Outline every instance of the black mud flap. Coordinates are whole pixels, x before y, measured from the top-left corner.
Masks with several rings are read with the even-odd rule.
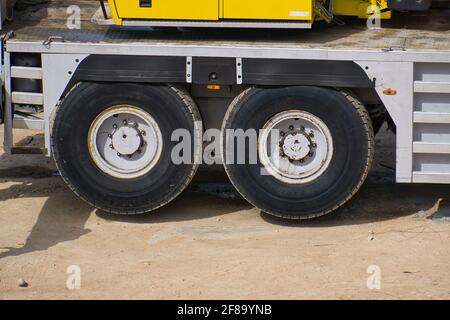
[[[398,11],[425,11],[430,9],[432,2],[432,0],[388,0],[388,7],[393,10]]]

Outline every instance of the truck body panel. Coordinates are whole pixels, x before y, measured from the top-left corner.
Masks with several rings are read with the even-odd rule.
[[[396,181],[406,183],[450,183],[450,42],[450,26],[449,13],[443,10],[413,19],[400,15],[392,21],[384,22],[382,29],[370,30],[359,22],[349,22],[346,26],[290,31],[255,31],[250,34],[231,30],[224,32],[179,30],[174,33],[166,33],[162,30],[115,28],[93,24],[90,19],[98,8],[92,1],[72,1],[82,6],[81,30],[68,29],[66,7],[71,1],[62,1],[49,7],[61,18],[49,21],[38,18],[19,19],[11,26],[15,35],[8,35],[5,41],[4,63],[5,77],[5,150],[14,153],[12,128],[28,128],[43,129],[45,133],[45,144],[41,152],[51,155],[51,129],[54,110],[73,85],[80,81],[159,83],[169,83],[188,87],[199,106],[207,127],[219,127],[229,102],[245,88],[250,86],[299,85],[339,88],[362,89],[382,102],[396,126],[397,140]],[[43,107],[40,118],[26,119],[13,115],[15,107],[29,104]],[[35,57],[39,62],[34,65],[21,65],[23,54]],[[32,90],[21,90],[26,87],[16,79],[29,80]],[[208,84],[226,88],[213,92],[205,89]],[[41,85],[31,85],[41,80]]]

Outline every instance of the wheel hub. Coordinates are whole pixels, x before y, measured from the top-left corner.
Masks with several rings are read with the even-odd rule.
[[[333,143],[330,131],[326,125],[322,120],[310,113],[299,110],[288,110],[275,115],[263,126],[261,133],[258,139],[258,150],[259,158],[267,173],[280,181],[291,184],[301,184],[313,181],[322,175],[326,170],[331,162],[333,154]]]
[[[144,175],[154,168],[161,156],[163,144],[162,134],[157,123],[150,114],[137,107],[126,105],[117,105],[105,110],[95,119],[91,125],[88,136],[88,142],[90,154],[93,160],[99,169],[111,176],[121,179],[132,179],[140,177]]]
[[[136,127],[124,126],[116,130],[112,135],[112,143],[113,149],[117,151],[120,155],[132,155],[136,153],[139,149],[143,143],[143,139],[140,132],[138,131]]]
[[[298,161],[306,158],[310,154],[311,154],[313,142],[309,136],[305,134],[305,132],[299,130],[295,130],[290,132],[283,137],[281,141],[281,150],[283,155],[294,161]]]

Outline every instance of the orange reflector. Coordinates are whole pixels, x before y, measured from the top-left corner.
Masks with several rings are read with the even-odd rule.
[[[387,89],[382,92],[386,95],[397,95],[397,91],[392,89]]]
[[[208,84],[207,89],[212,90],[221,90],[222,87],[219,85],[209,85]]]

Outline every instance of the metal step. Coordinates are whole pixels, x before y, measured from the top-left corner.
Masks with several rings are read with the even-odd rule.
[[[24,118],[14,117],[13,122],[13,128],[18,129],[27,129],[32,130],[43,131],[44,129],[44,120],[40,119],[30,119]]]
[[[12,66],[11,69],[11,77],[13,78],[34,79],[42,79],[42,68],[32,67],[31,67]]]
[[[20,92],[15,91],[17,92],[12,92],[12,103],[20,104],[39,105],[43,105],[43,94],[41,93]]]
[[[450,143],[438,143],[418,142],[414,142],[413,145],[413,152],[417,154],[450,154]]]
[[[413,117],[414,124],[415,123],[424,123],[443,124],[449,124],[450,122],[450,113],[438,112],[414,112]]]
[[[413,172],[413,183],[433,183],[446,184],[450,184],[450,173],[446,172]]]
[[[417,93],[450,93],[450,82],[433,82],[419,81],[415,81],[414,84],[414,92]]]

